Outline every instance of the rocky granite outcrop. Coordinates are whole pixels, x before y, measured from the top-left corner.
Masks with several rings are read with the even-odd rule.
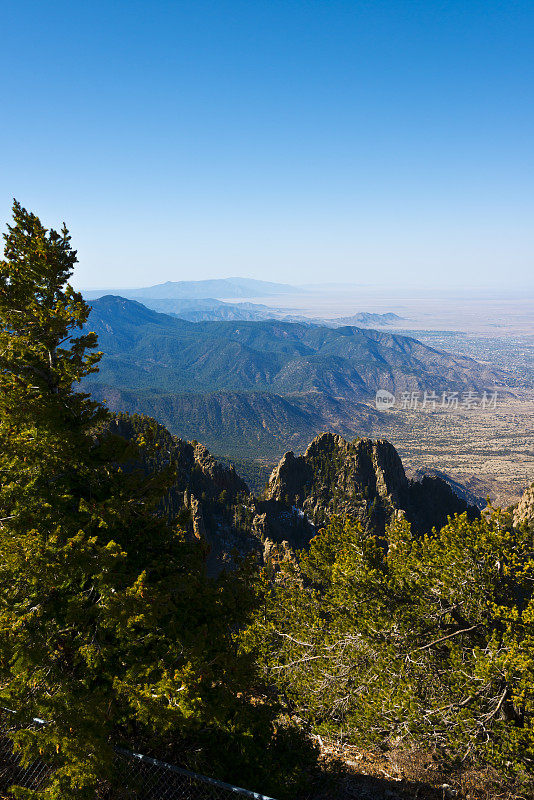
[[[173,466],[175,480],[162,502],[160,510],[184,527],[191,537],[206,542],[207,568],[213,574],[233,564],[235,557],[254,552],[261,559],[284,559],[288,552],[305,547],[318,530],[335,515],[349,515],[358,519],[367,529],[381,533],[391,518],[404,515],[418,531],[427,531],[446,522],[447,515],[466,511],[474,517],[479,511],[456,496],[448,484],[439,478],[425,476],[420,482],[407,479],[398,451],[386,440],[359,439],[351,442],[330,432],[316,437],[302,456],[287,452],[272,473],[264,497],[255,498],[233,468],[220,464],[203,445],[175,438],[162,426],[148,417],[120,415],[109,424],[109,431],[136,443],[138,447],[127,468],[142,468],[148,475]]]
[[[465,500],[468,505],[476,506],[481,510],[487,507],[487,493],[485,494],[478,479],[474,476],[470,476],[469,483],[461,483],[449,474],[441,470],[431,467],[426,467],[413,470],[409,476],[416,482],[422,482],[425,477],[439,478],[449,485],[454,493],[461,499]]]
[[[173,463],[176,473],[176,479],[171,494],[171,505],[175,505],[174,499],[183,506],[183,492],[188,491],[198,498],[216,500],[224,491],[226,499],[233,500],[239,495],[250,495],[247,484],[238,476],[233,466],[226,466],[217,461],[201,443],[186,441],[170,434],[168,430],[151,418],[140,415],[119,414],[113,417],[108,426],[109,432],[120,436],[139,445],[138,452],[132,464],[140,467],[147,472],[157,472]]]
[[[286,453],[271,475],[266,492],[266,499],[297,508],[316,526],[324,525],[332,515],[348,514],[359,519],[366,525],[381,531],[397,510],[401,510],[418,530],[429,530],[444,523],[449,515],[466,512],[475,517],[478,511],[456,495],[445,481],[437,477],[425,477],[420,481],[408,481],[399,454],[387,440],[361,439],[349,442],[337,435],[326,433],[315,438],[303,455],[297,457],[292,453]]]
[[[204,490],[209,492],[213,496],[217,493],[226,492],[230,497],[234,497],[239,494],[250,494],[248,487],[244,481],[238,476],[233,466],[224,466],[213,457],[205,446],[199,443],[195,443],[194,448],[193,455],[195,466],[201,471],[204,481]]]
[[[260,559],[274,547],[288,541],[287,546],[294,549],[304,547],[316,532],[315,528],[298,512],[281,503],[259,500],[253,497],[247,485],[237,474],[233,466],[226,466],[217,461],[203,445],[196,442],[188,442],[171,435],[164,427],[149,417],[123,414],[114,417],[107,425],[110,434],[118,435],[137,444],[135,454],[124,468],[129,469],[140,469],[149,474],[157,473],[172,466],[175,474],[174,482],[162,501],[160,509],[187,531],[192,538],[204,541],[207,546],[207,569],[213,575],[226,565],[231,566],[235,558],[255,552]]]
[[[526,524],[534,527],[534,484],[532,484],[523,494],[519,502],[513,511],[513,519],[514,525],[518,526]]]

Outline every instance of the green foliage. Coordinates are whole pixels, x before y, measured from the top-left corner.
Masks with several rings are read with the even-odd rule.
[[[5,261],[0,261],[0,378],[1,382],[0,409],[2,424],[0,443],[5,466],[9,466],[9,477],[31,482],[39,480],[38,473],[59,462],[70,442],[74,454],[80,435],[100,417],[99,408],[84,395],[73,391],[72,385],[95,371],[101,354],[88,352],[96,346],[96,334],[73,336],[73,331],[80,331],[89,316],[89,309],[79,293],[64,285],[76,261],[76,253],[70,248],[70,238],[64,227],[60,235],[54,231],[47,232],[34,214],[28,214],[16,201],[13,208],[15,223],[5,236]],[[46,440],[41,434],[46,428]]]
[[[336,520],[312,541],[309,553],[302,553],[298,567],[288,565],[268,592],[265,605],[244,638],[244,648],[257,650],[265,675],[286,698],[286,702],[316,730],[366,745],[415,746],[436,751],[450,764],[494,765],[503,773],[509,770],[524,779],[532,779],[534,750],[534,568],[532,531],[513,529],[510,518],[498,512],[472,523],[464,515],[452,518],[441,531],[418,539],[405,520],[392,522],[383,541],[369,535],[349,520]]]
[[[94,798],[97,787],[113,779],[113,745],[135,743],[180,758],[172,742],[197,743],[201,749],[196,765],[231,778],[246,764],[245,778],[257,782],[272,766],[277,744],[286,734],[273,728],[274,707],[266,702],[257,715],[249,697],[255,686],[250,658],[237,655],[234,634],[249,612],[255,595],[248,569],[213,582],[205,576],[202,548],[170,524],[161,503],[176,479],[173,463],[156,473],[135,468],[146,461],[146,441],[130,442],[109,432],[108,412],[73,387],[97,368],[96,335],[80,332],[90,313],[81,296],[66,284],[76,260],[67,231],[46,231],[36,216],[14,203],[14,223],[6,236],[5,258],[0,267],[0,704],[16,709],[22,728],[13,738],[26,763],[40,755],[56,766],[52,783],[40,796],[49,800]],[[32,731],[23,724],[34,715],[50,723]],[[293,764],[287,771],[289,785],[298,776]],[[17,788],[17,797],[34,797],[34,793]]]

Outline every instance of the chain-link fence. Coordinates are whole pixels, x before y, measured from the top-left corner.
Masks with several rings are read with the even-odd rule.
[[[20,763],[20,758],[14,751],[12,742],[8,733],[21,728],[14,722],[13,713],[2,709],[0,713],[0,798],[12,786],[18,785],[27,788],[37,790],[45,788],[53,769],[47,764],[39,760],[23,767]],[[33,720],[25,727],[29,729],[35,729],[44,723],[38,720]]]
[[[228,800],[232,797],[241,797],[259,800],[274,800],[269,797],[173,766],[149,757],[123,750],[116,750],[121,763],[118,768],[128,781],[130,786],[135,789],[135,797],[139,800],[175,800],[179,798],[185,800]]]
[[[166,763],[150,757],[128,751],[120,748],[116,748],[117,759],[116,767],[120,791],[109,790],[105,792],[106,800],[228,800],[241,797],[251,800],[273,800],[273,798],[228,784]],[[0,712],[0,798],[4,798],[12,785],[40,791],[45,788],[53,773],[53,766],[40,760],[34,762],[26,766],[21,765],[20,758],[14,751],[9,732],[21,728],[15,724],[11,711]],[[45,723],[40,720],[33,720],[26,728],[35,728]]]

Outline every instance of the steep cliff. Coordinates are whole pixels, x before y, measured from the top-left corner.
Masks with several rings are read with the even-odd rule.
[[[286,454],[272,473],[266,492],[266,499],[293,506],[301,510],[316,526],[325,524],[332,515],[349,514],[360,519],[365,525],[380,529],[398,512],[402,512],[418,531],[426,531],[445,522],[448,515],[465,512],[474,517],[479,512],[456,495],[442,478],[425,476],[420,482],[407,479],[400,457],[394,447],[386,440],[361,439],[350,442],[328,432],[314,439],[304,454],[297,457],[291,452]]]
[[[528,525],[534,527],[534,484],[532,484],[523,494],[521,499],[513,511],[513,524],[518,526],[526,523]]]
[[[203,445],[195,441],[188,442],[171,435],[164,427],[148,416],[120,414],[114,417],[107,426],[108,434],[121,436],[137,446],[125,469],[139,468],[148,474],[157,473],[172,466],[175,473],[175,481],[163,500],[160,510],[176,521],[189,535],[206,543],[207,570],[211,573],[216,573],[226,566],[231,566],[236,558],[255,552],[261,560],[271,551],[272,545],[287,542],[287,547],[295,549],[305,547],[316,530],[300,512],[281,503],[258,500],[251,493],[247,485],[237,474],[233,466],[221,465]]]
[[[425,476],[421,481],[408,480],[396,449],[386,440],[361,439],[350,442],[335,434],[326,433],[313,440],[303,455],[286,454],[272,473],[263,498],[254,497],[233,467],[220,464],[203,445],[175,438],[161,425],[148,417],[121,415],[114,418],[108,427],[109,433],[120,435],[137,444],[136,451],[126,468],[139,467],[148,473],[155,473],[172,465],[176,478],[160,510],[175,519],[191,536],[206,542],[208,571],[215,572],[234,563],[235,557],[255,552],[260,559],[269,557],[274,545],[281,545],[276,551],[280,553],[305,547],[320,527],[328,523],[332,516],[347,514],[359,519],[366,528],[380,533],[395,515],[404,514],[418,532],[424,532],[444,523],[448,515],[465,512],[474,517],[480,512],[456,495],[443,479]]]

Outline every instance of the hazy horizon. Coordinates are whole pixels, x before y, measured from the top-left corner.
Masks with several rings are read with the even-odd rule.
[[[519,285],[511,287],[506,281],[501,285],[488,286],[472,285],[443,285],[429,286],[423,283],[418,284],[396,283],[392,281],[383,284],[379,282],[367,283],[334,281],[324,282],[289,283],[289,285],[300,291],[338,291],[346,288],[354,291],[361,290],[370,293],[376,293],[380,295],[389,294],[399,297],[408,296],[415,294],[432,297],[438,295],[468,295],[473,294],[491,297],[495,296],[502,297],[506,296],[527,298],[534,293],[534,282],[527,283],[523,286]],[[142,286],[138,284],[134,285],[81,285],[77,279],[73,281],[77,289],[91,293],[96,292],[131,291],[159,286],[164,284],[184,281],[192,283],[213,280],[252,279],[251,275],[214,275],[204,279],[182,279],[161,281],[157,280]],[[269,295],[265,295],[264,302],[268,305]],[[221,298],[222,302],[229,302],[228,298]],[[255,280],[267,280],[262,278],[253,278]],[[240,300],[246,301],[247,297]]]

